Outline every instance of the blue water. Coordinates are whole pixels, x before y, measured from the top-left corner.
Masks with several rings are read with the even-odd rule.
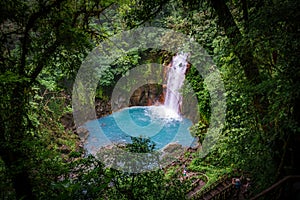
[[[95,120],[87,122],[84,126],[90,131],[85,146],[88,152],[93,152],[101,147],[115,143],[131,143],[131,137],[149,137],[156,145],[156,149],[160,149],[171,143],[175,142],[180,144],[183,146],[188,147],[192,145],[195,139],[191,135],[189,129],[192,123],[189,119],[178,117],[173,118],[169,116],[165,118],[164,113],[164,108],[157,106],[149,106],[145,107],[132,107],[123,109],[108,116]]]

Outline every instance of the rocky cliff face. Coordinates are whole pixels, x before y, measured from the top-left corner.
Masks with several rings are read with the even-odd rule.
[[[123,108],[134,106],[148,106],[157,104],[162,103],[164,102],[162,92],[163,90],[162,85],[158,84],[146,84],[136,89],[133,93],[128,96],[128,94],[119,93],[117,97],[116,95],[111,101],[111,107],[113,112],[115,112]]]
[[[162,85],[158,84],[147,84],[135,90],[130,99],[129,106],[148,106],[153,105],[157,103],[163,103],[163,97],[162,92],[163,90]]]
[[[158,84],[149,84],[142,86],[136,90],[134,92],[129,100],[125,99],[121,96],[114,102],[112,102],[118,105],[117,107],[120,109],[124,107],[137,106],[143,106],[152,105],[159,102],[163,104],[162,95],[162,86]],[[111,102],[107,100],[103,100],[95,98],[95,113],[97,118],[103,117],[108,115],[112,113]],[[86,130],[80,129],[76,129],[76,125],[74,124],[73,113],[67,113],[61,117],[61,122],[65,128],[67,130],[71,130],[77,134],[78,135],[86,135],[88,134]],[[85,138],[86,136],[82,137]]]

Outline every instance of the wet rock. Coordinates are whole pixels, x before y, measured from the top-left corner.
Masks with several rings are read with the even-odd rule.
[[[177,143],[171,143],[167,145],[167,146],[162,149],[162,153],[160,157],[160,159],[162,163],[163,167],[172,163],[180,158],[184,153],[186,149],[181,145]]]
[[[128,106],[149,106],[155,104],[155,102],[159,100],[159,99],[162,94],[162,85],[158,84],[148,84],[144,85],[135,90],[130,98],[130,105]]]
[[[97,118],[98,118],[111,114],[111,103],[109,101],[98,99],[96,99],[95,102],[95,110]]]
[[[184,150],[184,148],[182,147],[183,146],[177,143],[172,143],[168,144],[165,148],[164,146],[163,151],[165,153],[176,153],[176,152]]]
[[[87,138],[89,134],[89,132],[86,128],[82,127],[78,127],[80,128],[77,128],[76,132],[79,137],[80,137],[81,141],[85,141]]]
[[[71,113],[67,113],[63,115],[60,119],[61,122],[65,129],[66,130],[72,130],[75,124],[74,125],[73,114]]]

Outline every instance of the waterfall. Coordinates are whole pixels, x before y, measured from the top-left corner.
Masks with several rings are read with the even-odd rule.
[[[176,54],[172,59],[171,63],[168,67],[166,76],[167,80],[166,85],[166,91],[164,105],[165,107],[174,111],[175,113],[180,114],[181,107],[182,101],[182,96],[180,92],[180,90],[182,86],[185,79],[185,74],[187,67],[188,63],[187,60],[188,54],[186,53],[179,53],[181,54]]]

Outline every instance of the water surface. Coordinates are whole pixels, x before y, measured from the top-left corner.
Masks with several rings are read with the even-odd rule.
[[[191,135],[189,129],[192,125],[192,122],[188,118],[183,118],[177,114],[163,106],[148,106],[142,107],[132,107],[123,109],[108,116],[95,120],[87,122],[84,126],[90,131],[85,146],[89,153],[93,153],[102,147],[114,143],[131,143],[131,137],[149,137],[156,145],[156,149],[160,149],[171,143],[175,142],[187,147],[192,145],[194,139]]]

